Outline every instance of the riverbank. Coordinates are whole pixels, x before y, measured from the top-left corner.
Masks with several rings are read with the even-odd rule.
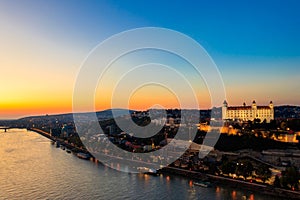
[[[233,191],[237,200],[245,197],[257,200],[269,199],[267,196],[256,193],[249,193],[248,191],[239,189],[232,189],[228,187],[206,188],[193,186],[191,181],[186,178],[174,175],[164,176],[166,175],[157,176],[123,173],[96,162],[91,162],[79,159],[74,154],[69,154],[65,151],[52,145],[49,139],[39,134],[24,130],[12,130],[11,132],[0,134],[0,151],[3,156],[0,163],[1,170],[0,183],[1,199],[72,199],[76,200],[87,199],[115,199],[117,200],[130,199],[233,199]]]
[[[209,174],[206,174],[189,170],[182,169],[174,167],[166,167],[162,169],[161,168],[160,172],[166,174],[174,174],[194,179],[198,179],[206,181],[209,181],[215,184],[219,184],[228,186],[234,188],[246,189],[247,190],[261,193],[263,194],[286,199],[300,199],[300,192],[296,191],[293,191],[280,188],[276,188],[272,186],[265,185],[238,180]]]
[[[37,133],[55,142],[59,142],[61,144],[59,145],[64,145],[66,148],[71,150],[72,152],[77,153],[81,153],[88,154],[93,160],[94,158],[87,150],[80,148],[68,143],[65,141],[61,139],[51,136],[49,133],[39,129],[35,128],[30,128],[26,129]]]
[[[267,195],[279,197],[287,199],[300,199],[300,192],[298,191],[293,191],[280,188],[272,187],[274,186],[265,185],[238,180],[219,176],[212,175],[208,174],[209,179],[217,183],[229,185],[234,188],[242,188],[253,191],[259,192]]]
[[[235,179],[212,175],[194,171],[182,169],[174,167],[166,167],[159,170],[160,173],[167,174],[173,174],[194,179],[208,180],[216,184],[220,184],[232,187],[233,188],[239,188],[257,192],[268,195],[273,196],[289,199],[300,199],[300,192],[288,190],[280,188],[276,188],[274,187],[261,184],[253,183],[248,182]],[[42,130],[34,128],[27,129],[33,131],[51,140],[56,142],[58,141],[65,146],[70,149],[74,152],[79,153],[86,153],[90,155],[93,161],[101,162],[92,156],[88,151],[74,146],[60,139],[56,138],[52,136],[48,133]],[[111,159],[111,157],[108,158]]]

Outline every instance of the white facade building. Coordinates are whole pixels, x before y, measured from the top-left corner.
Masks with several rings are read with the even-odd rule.
[[[272,101],[270,102],[268,106],[257,106],[255,101],[253,101],[251,106],[246,106],[245,102],[242,106],[235,106],[229,107],[227,101],[226,103],[226,99],[223,104],[222,111],[222,119],[225,120],[225,119],[234,120],[246,121],[250,120],[252,121],[255,119],[260,119],[261,121],[265,120],[269,123],[270,121],[274,119],[274,107]]]

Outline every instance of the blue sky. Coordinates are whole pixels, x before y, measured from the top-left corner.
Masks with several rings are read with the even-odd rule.
[[[68,94],[72,92],[73,83],[80,65],[89,52],[93,48],[100,42],[114,34],[133,28],[151,26],[169,28],[183,33],[191,37],[201,44],[211,56],[217,65],[223,77],[228,97],[229,104],[240,104],[245,101],[250,103],[254,98],[259,103],[264,104],[271,100],[278,104],[298,104],[300,99],[300,89],[298,81],[300,77],[300,1],[280,1],[276,0],[268,1],[142,1],[135,0],[129,1],[97,1],[65,0],[57,1],[35,0],[1,0],[0,5],[0,22],[1,28],[0,35],[2,46],[0,50],[2,57],[0,64],[5,73],[14,77],[13,71],[28,69],[27,71],[35,71],[39,75],[46,72],[66,80],[66,89],[62,89],[55,83],[49,82],[45,88],[55,85],[47,91]],[[2,79],[2,85],[9,85],[15,82],[19,84],[27,81],[18,77],[18,81],[10,78]],[[23,65],[16,63],[9,65],[7,59],[23,57]],[[21,97],[16,96],[2,100],[7,102],[27,98],[26,95]],[[34,94],[34,86],[26,86],[29,94]],[[5,88],[1,88],[2,92],[10,96]],[[18,87],[11,87],[17,94]],[[69,74],[68,78],[61,74]],[[69,101],[72,97],[66,97]]]
[[[275,57],[292,57],[299,56],[300,48],[300,32],[299,23],[300,25],[299,1],[220,1],[137,1],[82,1],[78,0],[70,1],[66,0],[58,1],[34,1],[30,0],[24,1],[2,1],[1,6],[4,12],[16,23],[22,23],[35,31],[40,31],[40,34],[45,34],[45,37],[50,37],[66,39],[67,38],[84,40],[88,43],[91,40],[98,42],[104,39],[112,34],[132,28],[147,26],[155,26],[169,28],[185,33],[199,42],[212,54],[221,55],[242,56]]]

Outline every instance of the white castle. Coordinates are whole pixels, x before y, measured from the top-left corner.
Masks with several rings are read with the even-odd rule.
[[[251,106],[246,106],[245,102],[242,106],[236,106],[228,107],[228,102],[227,104],[226,99],[223,104],[222,111],[222,119],[225,120],[232,120],[247,121],[249,120],[253,121],[255,119],[260,119],[262,123],[265,119],[267,123],[274,119],[274,108],[273,103],[271,100],[268,106],[257,106],[255,101],[253,101]]]

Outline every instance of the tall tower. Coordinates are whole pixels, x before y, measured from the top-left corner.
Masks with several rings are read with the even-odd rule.
[[[272,110],[274,107],[273,103],[274,102],[270,101],[269,106]]]
[[[271,110],[270,112],[271,118],[271,120],[274,120],[274,106],[272,101],[270,101],[269,106]]]
[[[256,102],[257,101],[253,100],[252,105],[252,109],[257,109]]]
[[[252,105],[252,120],[253,120],[258,117],[257,112],[257,107],[256,102],[257,101],[253,100]]]
[[[222,108],[222,120],[225,120],[227,117],[226,112],[227,114],[228,102],[227,104],[226,100],[224,100]]]

